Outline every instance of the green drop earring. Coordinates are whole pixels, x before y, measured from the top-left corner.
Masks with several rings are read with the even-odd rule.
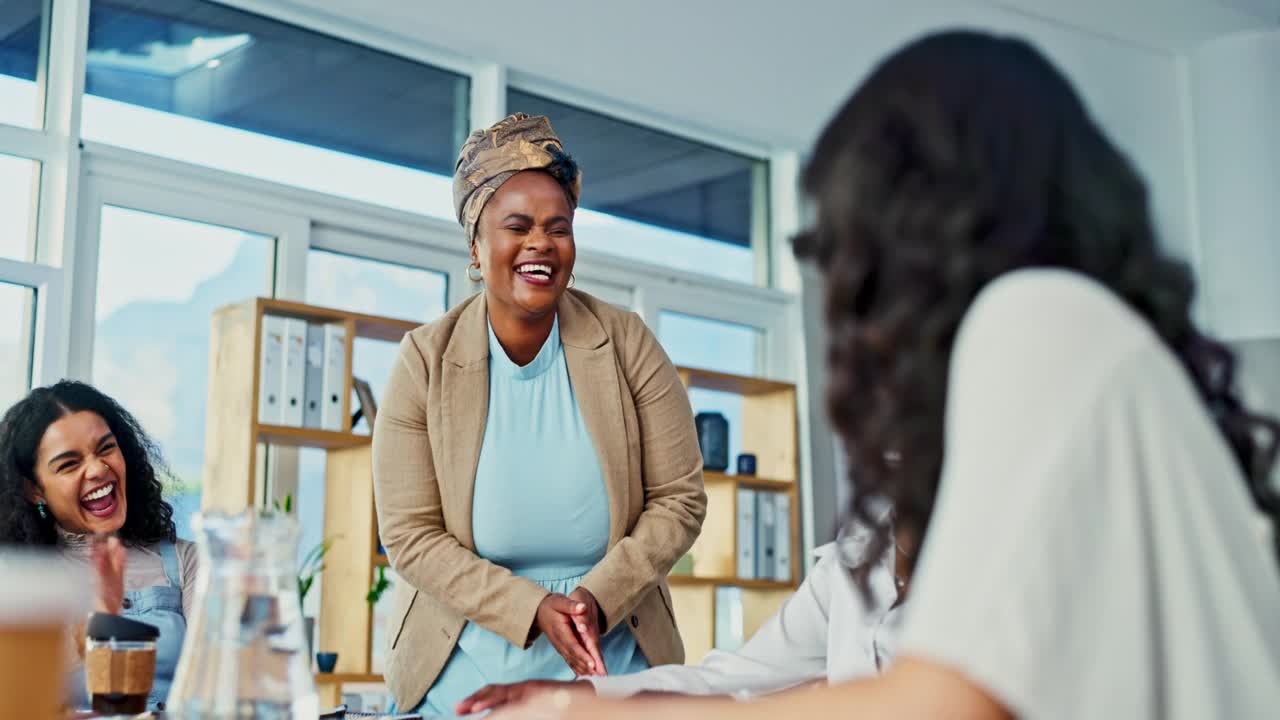
[[[43,502],[36,503],[36,508],[39,515],[42,520],[48,520],[48,514],[46,508],[46,504]]]

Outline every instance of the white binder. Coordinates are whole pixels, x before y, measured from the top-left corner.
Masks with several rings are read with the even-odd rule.
[[[714,647],[719,650],[730,652],[737,652],[745,642],[744,617],[741,588],[722,586],[715,589],[715,616]]]
[[[322,406],[321,429],[339,431],[343,430],[343,401],[346,388],[346,326],[340,323],[332,323],[324,326],[324,364],[322,386]]]
[[[777,493],[775,497],[775,532],[774,579],[780,582],[792,582],[791,549],[791,498],[789,494]]]
[[[757,491],[756,496],[756,554],[755,577],[759,579],[770,579],[774,578],[775,534],[775,492]]]
[[[262,320],[261,335],[261,353],[259,361],[259,388],[258,419],[260,423],[276,425],[280,424],[282,403],[281,393],[284,334],[284,319],[278,316],[264,315]]]
[[[299,427],[303,426],[304,411],[306,336],[307,325],[305,321],[286,317],[284,339],[284,361],[282,365],[282,402],[281,425]]]
[[[737,556],[736,562],[737,578],[742,579],[754,579],[756,566],[756,523],[755,516],[756,506],[754,490],[747,488],[737,488],[737,536],[736,540]]]
[[[307,323],[305,359],[303,427],[320,429],[324,402],[323,389],[323,377],[325,366],[324,352],[325,348],[325,325],[317,323]]]

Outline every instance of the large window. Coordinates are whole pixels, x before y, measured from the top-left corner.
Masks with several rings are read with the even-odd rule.
[[[307,302],[312,304],[427,323],[444,313],[447,295],[447,275],[439,272],[312,248],[307,256]],[[304,449],[299,452],[299,469],[297,510],[301,527],[299,551],[302,556],[322,540],[325,496],[325,452],[320,450]],[[352,374],[369,382],[376,398],[380,399],[398,351],[398,344],[357,338],[353,351]],[[374,625],[374,657],[379,673],[385,644],[382,639],[384,613],[393,593],[387,592],[375,613],[378,617]],[[321,574],[307,599],[306,613],[317,617],[324,578]],[[370,432],[367,423],[362,418],[353,431]],[[358,402],[353,398],[352,407],[358,407]]]
[[[196,0],[94,0],[91,7],[82,131],[85,138],[282,183],[419,213],[452,218],[450,178],[457,152],[467,132],[469,82],[467,77],[218,4]]]
[[[173,472],[175,483],[166,489],[182,537],[190,538],[189,514],[198,510],[204,454],[210,324],[215,308],[249,298],[273,294],[274,238],[230,228],[108,205],[101,210],[93,374],[93,382],[134,414],[156,442]]]
[[[761,352],[763,345],[764,333],[755,327],[666,311],[659,315],[659,341],[676,365],[748,376],[758,375],[762,369]],[[730,473],[736,466],[736,456],[742,452],[742,421],[743,401],[740,395],[695,388],[688,392],[694,412],[718,412],[725,416],[729,426]]]
[[[35,292],[31,288],[0,282],[0,308],[6,309],[0,315],[0,415],[29,390],[31,378],[31,344],[34,315]]]
[[[0,123],[38,129],[44,124],[40,92],[37,84],[43,36],[43,22],[44,0],[3,0],[0,4]]]
[[[763,279],[757,268],[757,252],[762,254],[766,229],[767,163],[536,95],[513,89],[507,95],[508,111],[547,115],[556,131],[585,172],[581,208],[575,220],[575,234],[580,246],[628,258],[748,283]]]
[[[0,154],[0,258],[28,261],[34,257],[35,224],[39,177],[39,163],[22,158]]]

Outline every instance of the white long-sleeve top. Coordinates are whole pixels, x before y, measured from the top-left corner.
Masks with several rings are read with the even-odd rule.
[[[661,665],[636,674],[589,678],[599,695],[621,697],[649,690],[697,695],[728,694],[743,698],[767,694],[815,680],[842,681],[876,674],[878,665],[886,666],[893,652],[898,613],[892,606],[897,596],[892,573],[892,554],[873,569],[870,580],[875,607],[866,608],[842,558],[857,556],[850,551],[840,552],[836,542],[816,549],[817,563],[793,596],[736,652],[713,650],[697,665]]]
[[[1102,718],[1178,720],[1280,718],[1280,577],[1274,552],[1255,531],[1256,510],[1235,456],[1183,364],[1148,322],[1124,300],[1093,279],[1067,271],[1036,269],[1010,273],[985,286],[962,321],[951,353],[941,476],[929,528],[915,569],[901,636],[901,655],[942,665],[962,675],[1019,718],[1039,720]]]

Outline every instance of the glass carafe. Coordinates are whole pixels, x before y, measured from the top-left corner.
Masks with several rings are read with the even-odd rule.
[[[192,618],[188,618],[184,647],[166,705],[166,716],[186,720],[314,720],[318,715],[318,703],[304,631],[296,578],[297,525],[288,514],[248,512],[237,515],[203,514],[194,519],[202,562]]]

